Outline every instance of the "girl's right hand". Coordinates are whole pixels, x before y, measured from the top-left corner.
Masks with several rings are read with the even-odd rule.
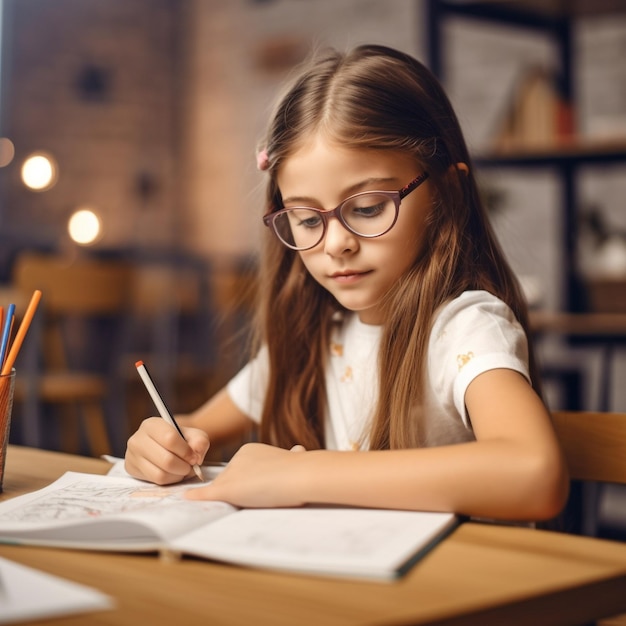
[[[143,421],[138,429],[128,440],[125,458],[125,470],[136,478],[162,485],[175,483],[193,475],[192,465],[202,463],[209,448],[210,442],[207,433],[201,429],[181,426],[185,439],[182,438],[175,428],[159,417],[151,417]]]

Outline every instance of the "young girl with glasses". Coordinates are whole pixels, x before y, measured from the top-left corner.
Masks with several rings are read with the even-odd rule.
[[[313,502],[371,507],[444,511],[507,520],[537,520],[555,517],[567,498],[568,475],[548,412],[541,399],[528,334],[527,309],[517,283],[497,243],[480,200],[468,153],[456,116],[439,83],[422,64],[401,52],[378,46],[362,46],[345,55],[331,51],[310,61],[291,85],[277,106],[257,162],[267,177],[266,228],[258,288],[258,344],[251,361],[222,391],[194,413],[180,419],[186,441],[161,418],[148,418],[129,440],[125,467],[134,476],[164,485],[190,477],[192,464],[201,463],[208,449],[258,425],[259,442],[243,445],[212,484],[188,491],[189,498],[223,500],[242,507],[297,506]]]

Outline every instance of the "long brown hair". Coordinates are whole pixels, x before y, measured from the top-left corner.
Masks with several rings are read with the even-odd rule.
[[[344,55],[332,50],[311,58],[278,102],[264,144],[269,160],[266,211],[283,208],[276,177],[281,164],[314,132],[322,132],[345,148],[401,151],[411,156],[429,172],[434,198],[421,255],[398,283],[391,287],[386,300],[386,315],[379,357],[379,397],[369,435],[370,449],[417,447],[423,440],[419,418],[422,399],[426,349],[434,315],[440,306],[467,290],[485,289],[508,304],[528,334],[526,306],[515,278],[495,238],[482,205],[471,165],[468,173],[458,170],[456,163],[470,164],[470,157],[455,113],[440,84],[427,68],[412,57],[390,48],[363,45]],[[257,342],[268,347],[270,375],[261,424],[261,440],[285,447],[300,443],[308,449],[324,447],[324,416],[326,405],[324,374],[333,321],[342,306],[308,274],[298,254],[281,244],[270,231],[266,231],[260,267]],[[531,353],[531,378],[538,384]]]

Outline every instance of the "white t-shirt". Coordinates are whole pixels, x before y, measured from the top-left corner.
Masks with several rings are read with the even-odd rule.
[[[425,438],[424,446],[434,446],[473,440],[474,436],[464,405],[465,392],[472,380],[485,371],[498,368],[512,369],[529,378],[527,337],[509,307],[496,297],[484,291],[468,291],[442,307],[436,317],[428,344],[424,421],[421,431]],[[329,348],[330,356],[326,374],[327,405],[325,419],[326,449],[341,450],[367,449],[367,435],[378,392],[377,358],[383,327],[362,324],[356,314],[347,314],[343,322],[337,325]],[[260,421],[268,375],[267,351],[263,349],[228,384],[228,393],[238,408],[256,422]]]

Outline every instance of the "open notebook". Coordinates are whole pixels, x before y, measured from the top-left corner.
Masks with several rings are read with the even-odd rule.
[[[454,514],[337,507],[318,507],[263,509],[238,509],[222,502],[189,501],[183,498],[182,490],[203,484],[195,481],[168,487],[160,487],[127,477],[93,475],[69,472],[46,488],[0,503],[0,542],[98,550],[131,551],[154,551],[167,550],[247,566],[324,575],[380,579],[392,579],[401,575],[426,552],[456,527],[459,521]]]

